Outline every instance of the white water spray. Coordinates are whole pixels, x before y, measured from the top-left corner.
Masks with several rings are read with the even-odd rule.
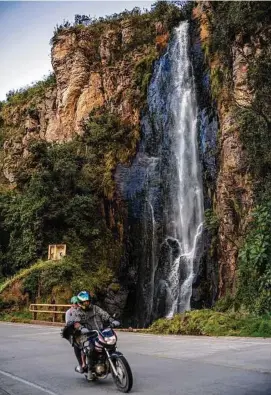
[[[118,183],[122,188],[123,195],[129,201],[130,213],[135,229],[133,246],[137,253],[132,262],[133,264],[137,258],[138,288],[137,298],[141,301],[137,310],[140,325],[148,325],[152,320],[162,316],[170,317],[174,314],[190,309],[193,282],[198,271],[198,266],[201,255],[201,238],[203,226],[203,196],[200,166],[198,155],[197,126],[197,107],[191,62],[189,58],[189,24],[183,21],[175,30],[173,38],[169,44],[167,52],[156,63],[153,77],[148,90],[148,109],[142,120],[142,139],[138,153],[131,167],[126,169],[120,169],[118,175]]]
[[[176,159],[179,184],[177,188],[178,192],[176,197],[171,196],[172,200],[173,209],[175,213],[175,229],[176,237],[180,245],[181,254],[176,260],[169,279],[169,288],[173,301],[172,305],[166,315],[171,316],[175,313],[190,309],[190,300],[192,292],[192,284],[197,267],[195,260],[197,257],[197,243],[202,231],[203,223],[203,197],[199,165],[197,146],[197,109],[193,79],[191,72],[191,65],[188,53],[188,23],[183,23],[176,30],[176,39],[171,51],[171,61],[174,63],[172,69],[175,88],[171,95],[170,106],[173,116],[173,123],[174,147],[173,151]],[[184,274],[182,284],[179,280],[180,268]]]
[[[164,240],[169,249],[175,250],[170,259],[165,263],[169,266],[165,272],[166,276],[162,279],[162,283],[167,292],[165,314],[169,317],[178,312],[189,310],[192,291],[192,283],[197,270],[199,255],[199,241],[203,226],[203,196],[197,144],[197,108],[192,71],[188,51],[188,23],[184,21],[175,31],[175,38],[169,47],[168,52],[165,56],[170,64],[170,73],[167,77],[166,87],[163,74],[164,70],[162,60],[150,88],[149,103],[151,111],[157,114],[163,102],[164,108],[161,113],[166,113],[166,117],[161,117],[156,124],[164,129],[168,136],[170,156],[169,165],[170,172],[175,172],[175,177],[168,173],[169,183],[169,190],[166,210],[167,214],[166,233]],[[163,95],[165,100],[160,100]]]

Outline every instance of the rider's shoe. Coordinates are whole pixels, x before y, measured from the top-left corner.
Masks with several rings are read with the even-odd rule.
[[[89,381],[93,381],[94,380],[94,376],[92,372],[89,370],[87,374],[87,380]]]
[[[84,373],[84,368],[83,370],[82,366],[79,365],[75,367],[75,370],[76,372],[81,374]]]

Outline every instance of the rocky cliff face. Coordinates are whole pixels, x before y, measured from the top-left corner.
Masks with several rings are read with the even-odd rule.
[[[250,96],[247,80],[247,62],[246,57],[250,50],[248,45],[242,42],[241,37],[236,37],[232,50],[232,75],[228,77],[228,81],[224,80],[223,86],[219,87],[218,91],[214,92],[217,82],[218,73],[227,73],[220,60],[218,55],[208,57],[208,49],[212,40],[208,16],[212,12],[209,2],[197,6],[193,14],[200,22],[200,33],[201,43],[207,55],[213,90],[219,120],[218,161],[219,166],[213,205],[214,209],[219,221],[218,236],[218,274],[219,278],[218,289],[218,297],[224,296],[228,292],[232,293],[235,289],[235,285],[238,253],[253,203],[252,184],[245,152],[240,140],[238,125],[235,114],[236,105],[249,104]]]
[[[253,198],[251,178],[249,171],[245,152],[240,141],[238,126],[234,113],[234,105],[239,104],[248,103],[249,97],[249,90],[246,75],[247,70],[245,58],[242,54],[246,48],[238,43],[238,38],[236,38],[236,42],[233,48],[233,89],[229,104],[225,103],[222,97],[218,102],[221,135],[220,142],[220,169],[217,182],[217,197],[216,206],[218,215],[221,220],[219,228],[219,295],[222,296],[228,291],[234,291],[236,276],[238,250],[241,245],[242,237],[244,236],[249,214],[253,206]]]
[[[16,169],[20,167],[20,159],[28,156],[28,145],[30,140],[37,139],[59,143],[72,140],[74,136],[82,134],[84,122],[92,110],[103,107],[121,117],[124,122],[138,128],[140,109],[142,105],[140,87],[136,86],[135,80],[136,66],[147,57],[154,59],[157,55],[166,45],[169,36],[162,23],[156,22],[145,17],[140,19],[136,22],[128,19],[110,24],[102,24],[88,27],[80,26],[62,29],[54,39],[52,50],[52,62],[56,81],[30,97],[10,101],[1,111],[1,116],[4,122],[6,137],[4,146],[3,171],[5,177],[10,183],[14,183]],[[135,132],[135,140],[140,136]],[[142,37],[141,31],[145,32]]]
[[[29,153],[28,149],[30,140],[45,140],[48,127],[51,123],[56,113],[56,96],[57,92],[55,84],[51,86],[47,87],[37,96],[28,100],[22,100],[17,103],[4,105],[0,114],[3,121],[4,141],[1,154],[2,158],[1,184],[9,183],[14,184],[15,180],[15,172],[19,169],[22,159],[26,158]]]
[[[77,32],[65,31],[60,33],[52,50],[52,62],[56,77],[58,87],[56,104],[57,108],[55,115],[46,132],[47,140],[71,139],[75,133],[82,133],[82,122],[94,108],[99,107],[109,102],[116,106],[122,118],[129,118],[129,122],[138,124],[138,110],[132,107],[131,101],[125,94],[132,84],[132,73],[134,64],[145,54],[134,51],[123,56],[120,55],[131,39],[132,26],[120,24],[117,29],[104,31],[100,36],[97,32],[82,29]]]

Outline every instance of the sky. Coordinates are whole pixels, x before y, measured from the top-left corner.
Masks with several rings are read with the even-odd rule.
[[[34,82],[40,80],[52,70],[50,54],[50,46],[49,42],[53,34],[54,28],[57,24],[61,24],[65,20],[74,21],[74,14],[82,14],[99,17],[121,12],[126,9],[130,10],[136,7],[149,8],[156,1],[101,1],[0,1],[0,84],[0,100],[5,100],[7,92],[14,89],[18,89]]]

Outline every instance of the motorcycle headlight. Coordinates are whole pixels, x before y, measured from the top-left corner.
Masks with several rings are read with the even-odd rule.
[[[104,339],[107,344],[114,344],[116,341],[116,337],[114,336],[110,336],[112,337],[105,337]]]

